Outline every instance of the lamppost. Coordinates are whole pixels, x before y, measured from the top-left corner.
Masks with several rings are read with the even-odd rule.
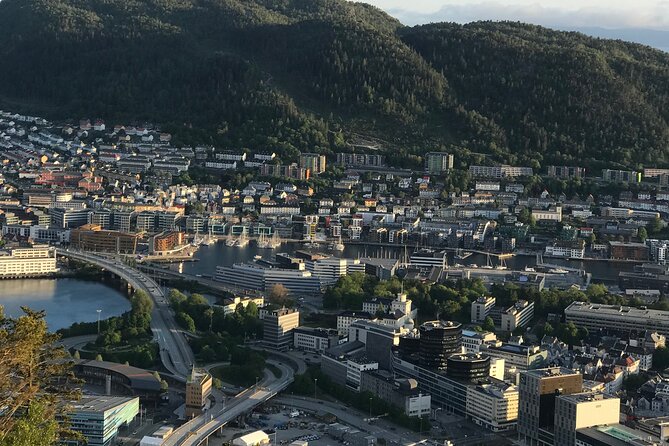
[[[315,383],[314,390],[314,399],[317,399],[317,385],[318,379],[316,378],[314,378],[314,385]]]
[[[373,399],[371,396],[369,399],[370,406],[369,413],[370,422],[371,422],[372,414],[372,403]]]
[[[256,391],[258,387],[258,383],[259,377],[256,376],[256,380],[255,385]]]
[[[97,313],[97,333],[99,336],[100,332],[100,323],[101,309],[97,309],[96,311]]]

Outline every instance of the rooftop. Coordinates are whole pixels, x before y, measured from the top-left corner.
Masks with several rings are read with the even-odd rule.
[[[95,397],[83,397],[78,401],[71,404],[72,409],[72,413],[79,413],[88,412],[103,413],[118,406],[130,402],[137,397],[131,397],[97,396]]]
[[[658,319],[669,320],[669,311],[648,309],[647,307],[638,307],[640,308],[626,306],[616,305],[594,304],[574,301],[565,310],[565,314],[569,313],[573,314],[577,313],[600,314],[605,314],[609,315],[618,314],[628,317],[652,319]]]
[[[580,373],[570,369],[563,367],[553,367],[549,368],[530,370],[522,372],[527,375],[536,377],[541,378],[548,378],[552,377],[563,376],[580,375]]]

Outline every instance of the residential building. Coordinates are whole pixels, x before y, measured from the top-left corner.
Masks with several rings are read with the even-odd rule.
[[[308,180],[311,174],[311,170],[299,166],[294,163],[289,165],[269,164],[262,164],[260,168],[260,174],[266,176],[290,178],[298,180]]]
[[[529,302],[525,300],[520,300],[504,311],[501,315],[501,330],[511,332],[517,328],[527,326],[531,321],[534,315],[534,302]]]
[[[544,250],[545,254],[550,256],[581,259],[585,257],[585,242],[582,240],[555,240],[555,241],[547,245]]]
[[[385,165],[385,157],[382,155],[374,154],[352,153],[337,153],[337,156],[336,160],[337,164],[347,166],[376,167],[381,167]]]
[[[185,400],[185,418],[188,419],[192,418],[201,414],[205,411],[207,405],[207,401],[212,391],[212,376],[204,370],[198,370],[193,367],[191,374],[188,378],[186,383]]]
[[[149,254],[158,254],[170,252],[182,246],[185,240],[183,233],[178,231],[164,231],[149,238]]]
[[[623,183],[637,183],[641,182],[641,173],[636,171],[615,170],[607,169],[602,169],[602,179],[605,181]]]
[[[263,318],[263,343],[270,348],[280,351],[286,351],[293,347],[294,335],[293,330],[299,326],[299,318],[300,314],[298,310],[287,308],[270,310]]]
[[[264,306],[264,296],[246,296],[242,297],[236,296],[230,299],[226,299],[223,305],[215,305],[223,309],[225,315],[232,314],[240,307],[246,308],[249,304],[253,303],[258,309]]]
[[[70,403],[68,416],[71,429],[82,434],[86,438],[86,445],[97,446],[111,446],[118,439],[118,432],[121,427],[127,427],[136,417],[139,413],[139,397],[94,396],[84,396],[78,401]],[[66,441],[66,444],[75,445],[80,444],[76,441]]]
[[[649,259],[649,247],[644,243],[635,243],[629,242],[627,243],[623,242],[609,241],[609,251],[611,259],[632,260],[636,260],[641,261]]]
[[[583,376],[579,373],[569,369],[558,367],[525,371],[520,373],[518,422],[517,427],[519,439],[529,445],[554,446],[553,428],[555,424],[556,410],[556,399],[561,395],[567,395],[581,393],[583,388]]]
[[[484,322],[490,311],[495,305],[496,301],[495,297],[489,296],[480,296],[477,300],[473,301],[471,305],[471,322],[473,323]]]
[[[430,173],[440,173],[448,171],[453,169],[454,161],[454,155],[444,152],[429,152],[424,154],[425,164],[425,170]]]
[[[549,177],[566,178],[585,178],[585,168],[581,167],[561,166],[548,166],[548,170],[547,173]]]
[[[300,156],[300,167],[309,170],[313,175],[317,175],[326,171],[326,159],[325,155],[314,153],[302,153]]]

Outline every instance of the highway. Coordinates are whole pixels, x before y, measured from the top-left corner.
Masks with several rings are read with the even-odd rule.
[[[219,430],[229,422],[267,401],[289,386],[293,381],[294,373],[293,369],[283,363],[269,360],[267,362],[273,364],[281,370],[282,374],[280,378],[276,378],[272,373],[266,370],[265,377],[258,385],[248,388],[226,402],[219,401],[207,412],[202,416],[196,418],[176,429],[162,446],[197,446],[205,443],[208,438]]]
[[[183,334],[176,324],[171,311],[168,300],[160,286],[149,277],[137,270],[117,260],[94,254],[78,251],[58,249],[57,255],[92,264],[105,269],[127,281],[136,290],[142,290],[153,299],[154,305],[152,312],[151,328],[155,339],[160,347],[161,362],[170,373],[184,382],[189,374],[194,363],[194,356]]]

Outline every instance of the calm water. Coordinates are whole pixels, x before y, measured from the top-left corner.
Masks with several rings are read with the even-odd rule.
[[[97,321],[97,309],[102,310],[101,315],[102,319],[121,314],[130,309],[130,303],[121,292],[102,283],[72,279],[23,279],[19,280],[0,280],[0,305],[4,306],[6,315],[17,316],[22,315],[21,306],[26,306],[36,310],[46,310],[46,320],[51,331],[67,327],[76,322],[90,322]]]
[[[228,266],[237,263],[252,261],[256,255],[269,259],[277,253],[282,252],[292,253],[297,249],[305,249],[301,244],[285,244],[276,250],[258,249],[253,241],[246,248],[228,247],[223,241],[207,246],[202,246],[194,256],[198,261],[172,265],[171,267],[182,272],[192,274],[213,275],[218,265]],[[594,281],[617,282],[618,272],[633,270],[633,264],[621,262],[585,261],[545,258],[543,262],[582,269],[592,273]],[[370,257],[401,258],[404,254],[404,247],[387,247],[360,245],[348,245],[343,253],[335,253],[335,255],[349,258]],[[506,260],[506,264],[509,269],[522,270],[527,266],[532,267],[536,265],[536,258],[532,256],[516,256]],[[451,253],[449,260],[450,265],[455,263],[485,265],[487,260],[485,255],[475,254],[464,260],[454,260]],[[407,248],[407,253],[409,256],[415,248]],[[497,264],[496,257],[490,256],[493,264]],[[329,253],[324,244],[322,252]]]

